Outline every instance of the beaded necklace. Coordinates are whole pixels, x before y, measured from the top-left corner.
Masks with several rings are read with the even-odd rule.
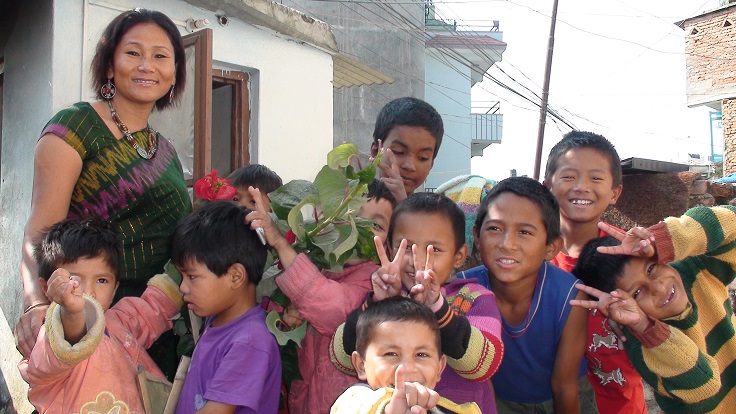
[[[116,112],[110,99],[107,102],[110,109],[112,118],[118,128],[123,134],[127,142],[136,150],[140,157],[147,160],[153,157],[157,149],[156,131],[147,123],[148,136],[149,150],[147,151],[140,147],[135,140],[127,127]]]

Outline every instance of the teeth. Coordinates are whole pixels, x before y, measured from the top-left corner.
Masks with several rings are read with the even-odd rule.
[[[516,261],[511,259],[499,259],[499,262],[503,264],[512,264],[516,263]]]
[[[572,200],[571,202],[572,204],[581,205],[587,205],[592,204],[592,201],[588,200]]]
[[[674,285],[670,291],[670,294],[667,299],[663,304],[664,305],[668,304],[673,296],[675,292],[675,290]]]

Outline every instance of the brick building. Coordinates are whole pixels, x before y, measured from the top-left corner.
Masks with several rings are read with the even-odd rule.
[[[704,105],[722,112],[724,147],[724,174],[736,173],[736,0],[722,0],[718,8],[676,23],[686,33],[686,45],[687,101],[689,107]]]

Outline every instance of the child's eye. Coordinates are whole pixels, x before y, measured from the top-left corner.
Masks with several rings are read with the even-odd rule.
[[[437,253],[441,251],[439,248],[433,246],[433,252]]]
[[[105,278],[100,278],[96,281],[101,284],[105,284],[109,283],[109,280]]]
[[[642,289],[641,288],[637,289],[633,294],[632,297],[636,300],[638,296],[639,296],[642,291]]]
[[[653,272],[655,265],[656,264],[651,264],[647,269],[646,274],[647,272],[647,276],[651,276]]]
[[[392,153],[395,155],[400,156],[404,155],[404,152],[399,150],[393,150],[392,148]]]
[[[421,352],[416,354],[416,356],[420,358],[428,358],[431,356],[428,353]]]
[[[419,157],[419,160],[423,162],[426,162],[430,160],[430,158],[428,157]]]
[[[237,197],[233,197],[232,201],[234,202],[238,202],[239,200],[239,198]]]
[[[397,355],[397,353],[395,352],[387,352],[382,356],[389,357],[396,357]]]
[[[194,280],[196,277],[197,276],[191,275],[187,275],[188,279],[190,280]]]
[[[519,234],[526,235],[532,235],[530,234],[532,233],[527,230],[521,230],[520,229]]]

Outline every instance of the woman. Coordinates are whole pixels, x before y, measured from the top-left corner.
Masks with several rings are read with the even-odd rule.
[[[148,119],[154,107],[160,110],[173,104],[183,91],[185,84],[185,55],[180,33],[172,21],[160,12],[138,9],[122,13],[107,26],[98,45],[92,65],[93,85],[100,100],[93,103],[80,102],[56,114],[44,128],[35,150],[32,207],[24,232],[21,270],[25,311],[16,326],[17,348],[27,357],[34,345],[49,303],[39,283],[32,245],[42,230],[68,217],[97,216],[109,221],[122,236],[124,257],[119,276],[120,284],[116,297],[140,295],[150,277],[161,272],[168,259],[168,239],[177,221],[192,209],[182,172],[182,167],[172,144],[148,125]]]

